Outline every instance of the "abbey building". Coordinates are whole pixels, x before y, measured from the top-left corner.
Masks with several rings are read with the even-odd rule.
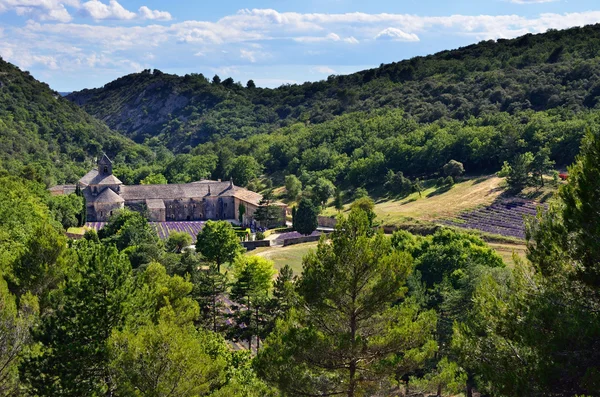
[[[97,169],[92,170],[79,180],[78,185],[84,195],[86,202],[88,222],[100,222],[107,221],[114,212],[125,207],[138,211],[145,211],[148,215],[149,221],[159,222],[172,221],[231,220],[239,220],[239,208],[241,203],[245,208],[244,223],[251,223],[254,213],[260,206],[262,195],[234,185],[233,181],[218,181],[206,180],[184,184],[144,185],[137,185],[131,186],[125,185],[113,174],[112,161],[104,154],[99,161]],[[62,194],[76,190],[74,186],[58,186],[50,190],[54,194]],[[285,219],[285,206],[281,204],[283,219]]]

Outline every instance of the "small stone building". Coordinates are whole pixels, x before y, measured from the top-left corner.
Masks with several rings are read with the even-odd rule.
[[[146,212],[150,221],[160,222],[171,221],[227,220],[238,220],[239,207],[242,203],[246,210],[244,217],[244,223],[250,223],[253,219],[253,215],[260,205],[261,195],[246,189],[234,185],[233,181],[218,181],[206,180],[184,184],[144,185],[126,186],[112,174],[112,161],[104,154],[98,162],[98,168],[90,171],[78,182],[86,200],[88,222],[100,222],[107,221],[116,210],[126,207],[138,211]],[[282,207],[282,223],[285,219],[286,206],[282,204],[276,204]]]

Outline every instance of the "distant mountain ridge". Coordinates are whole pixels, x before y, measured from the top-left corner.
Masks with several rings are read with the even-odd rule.
[[[560,107],[575,111],[596,107],[600,90],[600,64],[597,58],[600,53],[600,24],[535,35],[530,34],[511,40],[488,41],[458,49],[390,64],[344,76],[331,76],[325,81],[283,86],[276,89],[256,88],[251,81],[246,88],[229,78],[222,81],[216,77],[212,82],[201,74],[178,76],[150,70],[124,76],[100,88],[75,92],[66,97],[112,128],[121,132],[138,142],[155,138],[176,152],[187,152],[191,147],[215,137],[229,136],[238,139],[274,130],[297,122],[320,123],[345,113],[383,108],[403,108],[407,114],[420,122],[430,122],[445,118],[461,119],[499,112],[514,113],[524,109],[545,110]]]

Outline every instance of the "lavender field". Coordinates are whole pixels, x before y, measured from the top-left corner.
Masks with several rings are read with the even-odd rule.
[[[157,230],[158,236],[162,239],[167,239],[172,232],[184,232],[189,234],[195,243],[198,232],[202,229],[204,222],[198,221],[183,221],[181,222],[148,222]],[[97,231],[104,227],[105,222],[89,222],[84,225]]]
[[[524,239],[525,237],[525,217],[530,216],[534,216],[540,204],[533,201],[518,199],[497,201],[489,206],[462,213],[456,218],[441,222],[447,225],[463,228],[479,230],[483,232]]]

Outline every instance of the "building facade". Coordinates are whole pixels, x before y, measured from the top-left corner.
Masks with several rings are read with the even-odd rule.
[[[156,222],[175,221],[238,220],[240,204],[245,207],[244,224],[252,223],[255,211],[260,207],[261,195],[246,189],[234,185],[233,181],[218,181],[206,180],[184,184],[146,185],[126,186],[113,173],[111,160],[104,154],[98,162],[98,167],[87,173],[78,183],[81,190],[86,200],[88,222],[106,222],[114,212],[126,207],[136,211],[145,212],[150,220]],[[282,222],[285,222],[286,207],[282,204],[276,204],[282,208]],[[64,191],[68,188],[62,187],[58,190]]]

